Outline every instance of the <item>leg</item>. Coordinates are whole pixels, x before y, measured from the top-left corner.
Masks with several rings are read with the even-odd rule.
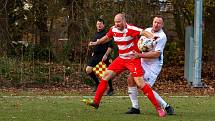
[[[116,76],[116,74],[119,74],[125,70],[126,70],[126,67],[124,65],[125,61],[122,59],[118,57],[118,58],[115,59],[108,68],[105,72],[105,73],[102,78],[96,91],[96,93],[94,97],[94,99],[91,103],[91,100],[89,104],[88,102],[90,101],[87,101],[83,100],[83,102],[84,102],[88,105],[92,106],[96,108],[98,108],[102,97],[107,87],[107,81],[108,81]]]
[[[112,79],[111,79],[108,81],[109,89],[107,92],[108,97],[109,96],[113,95],[113,89],[114,91],[112,83]],[[104,61],[104,62],[107,66],[108,67],[110,65],[109,58]]]
[[[164,101],[162,97],[160,97],[160,95],[156,92],[153,90],[153,94],[154,92],[155,97],[162,108],[165,109],[168,115],[174,115],[175,113],[173,107],[168,104],[168,103]]]
[[[108,81],[109,89],[107,92],[108,97],[109,96],[113,95],[113,91],[114,91],[112,83],[112,80],[111,79]]]
[[[158,102],[162,108],[165,108],[168,104],[162,99],[158,93],[153,90],[153,92]]]
[[[133,60],[129,60],[126,64],[127,69],[128,68],[131,73],[131,74],[133,77],[135,82],[140,89],[148,98],[156,108],[157,111],[160,117],[166,116],[165,115],[165,113],[160,106],[155,97],[150,86],[146,83],[145,82],[144,78],[143,80],[144,71],[141,65],[140,59],[131,59]]]
[[[96,91],[96,93],[94,97],[94,102],[99,105],[101,99],[107,87],[107,81],[108,81],[116,75],[116,73],[114,71],[108,70],[106,71],[105,72],[105,73],[102,79],[101,80],[99,85]]]
[[[143,92],[148,98],[155,107],[160,117],[164,117],[165,116],[165,112],[163,110],[160,106],[154,95],[152,90],[150,86],[146,83],[145,82],[143,79],[143,77],[134,77],[134,79],[137,85]]]
[[[165,102],[159,94],[153,90],[153,92],[155,96],[155,97],[162,108],[165,109],[168,115],[173,115],[174,113],[175,115],[174,110],[167,102]],[[145,78],[147,83],[152,87],[154,84],[158,75],[159,74],[154,74],[156,73],[152,72],[150,68],[147,68],[145,72],[144,77]]]
[[[150,86],[146,83],[145,82],[143,79],[143,77],[134,77],[134,81],[135,81],[137,85],[149,99],[153,104],[156,108],[159,108],[160,106],[156,99]]]
[[[128,68],[131,73],[132,77],[133,75],[134,80],[137,85],[149,99],[156,108],[156,109],[160,108],[160,106],[157,101],[154,95],[150,86],[146,83],[145,82],[144,78],[143,80],[144,71],[141,65],[140,59],[134,59],[130,60],[130,61],[126,63],[126,67]]]
[[[99,83],[99,80],[93,71],[93,67],[95,67],[100,61],[102,57],[99,55],[92,54],[92,55],[89,60],[87,64],[86,71],[87,74],[95,81],[96,87],[96,89]]]
[[[139,114],[140,110],[139,109],[138,99],[137,97],[138,93],[137,95],[138,91],[137,88],[132,76],[130,75],[129,74],[128,81],[128,93],[132,104],[132,108],[127,112],[125,113],[128,114]],[[174,109],[166,102],[161,98],[163,97],[160,97],[158,93],[153,90],[154,95],[161,107],[166,110],[167,114],[170,115],[174,115],[175,113],[174,114]],[[149,83],[150,85],[155,83]]]
[[[118,57],[109,65],[109,66],[107,70],[105,72],[104,76],[102,78],[102,80],[101,80],[96,92],[95,96],[94,97],[94,103],[97,105],[99,105],[101,99],[107,87],[107,81],[108,81],[116,76],[116,74],[119,74],[125,70],[127,69],[125,68],[124,63],[125,63],[124,60]]]
[[[140,114],[139,106],[138,101],[138,96],[137,98],[138,92],[138,90],[135,82],[134,81],[133,77],[130,75],[129,75],[127,80],[128,82],[128,93],[132,104],[132,108],[127,111],[126,114]]]
[[[99,80],[93,71],[93,67],[89,66],[87,66],[86,69],[86,73],[95,81],[96,87],[99,85]]]

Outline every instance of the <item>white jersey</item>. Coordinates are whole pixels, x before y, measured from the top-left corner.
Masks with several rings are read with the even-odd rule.
[[[141,64],[143,68],[145,71],[144,75],[144,79],[151,85],[149,86],[153,86],[154,83],[161,70],[163,63],[163,52],[167,39],[166,35],[163,31],[162,29],[159,31],[154,33],[155,35],[159,37],[156,41],[157,43],[155,47],[154,47],[152,51],[159,51],[161,54],[159,58],[152,59],[142,58],[141,59]],[[145,29],[145,31],[151,32],[152,30],[151,26],[150,28]]]

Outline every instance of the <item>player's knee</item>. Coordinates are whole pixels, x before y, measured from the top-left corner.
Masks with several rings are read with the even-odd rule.
[[[86,73],[88,74],[92,72],[92,67],[87,66],[86,69]]]
[[[106,80],[110,80],[110,78],[111,74],[106,71],[103,76],[103,79]]]
[[[144,87],[143,84],[137,83],[137,85],[138,89],[142,89]]]
[[[102,78],[105,80],[107,80],[107,81],[111,79],[115,76],[115,73],[111,71],[107,70],[106,70]]]
[[[128,87],[132,87],[136,86],[136,84],[133,78],[134,77],[129,77],[127,78],[128,86]]]
[[[143,88],[145,83],[143,79],[143,77],[134,77],[134,80],[138,88],[141,89]]]

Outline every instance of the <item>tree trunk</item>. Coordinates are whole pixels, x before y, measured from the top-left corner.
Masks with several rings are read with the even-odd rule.
[[[186,28],[183,28],[182,23],[182,18],[180,17],[181,13],[180,10],[180,6],[179,6],[176,4],[174,4],[174,13],[173,14],[176,27],[175,26],[177,34],[179,39],[182,40],[186,39],[185,38],[184,32],[185,34],[184,29]]]
[[[0,15],[0,52],[1,52],[0,54],[10,54],[11,50],[10,52],[11,48],[11,39],[9,29],[8,19],[8,15],[10,10],[7,9],[12,9],[8,6],[11,5],[15,2],[6,3],[8,2],[2,0],[0,5],[0,12],[1,10]]]
[[[208,16],[205,19],[204,24],[206,26],[202,28],[204,29],[205,27],[205,35],[206,43],[208,51],[208,60],[214,62],[215,62],[215,39],[214,35],[215,31],[214,27],[215,29],[215,24],[214,20],[215,16],[215,7],[211,7],[207,9],[206,12],[207,14],[208,12]]]
[[[78,12],[82,12],[79,10],[83,7],[83,3],[82,1],[72,0],[67,2],[69,3],[69,19],[68,32],[68,36],[69,40],[67,44],[72,48],[68,50],[71,51],[66,53],[69,53],[71,57],[68,58],[73,62],[78,60],[77,59],[73,57],[78,57],[79,55],[79,51],[81,51],[80,44],[77,43],[80,43],[81,37],[80,39],[81,35],[81,24],[82,26],[81,21],[82,23],[81,18],[81,16],[82,14]],[[68,54],[67,56],[69,56]]]
[[[48,10],[47,5],[48,7],[47,3],[48,5],[47,1],[42,1],[44,2],[39,1],[38,4],[38,11],[36,11],[36,12],[37,23],[36,24],[39,30],[40,38],[40,45],[43,49],[44,48],[50,47],[50,37],[49,35],[47,22],[48,20],[48,13],[46,12],[48,12],[47,8]]]

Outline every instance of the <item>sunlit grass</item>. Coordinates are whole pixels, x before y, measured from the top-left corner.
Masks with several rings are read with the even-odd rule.
[[[61,96],[31,96],[27,97],[1,96],[0,101],[0,121],[141,121],[155,121],[159,120],[166,121],[213,121],[215,118],[214,116],[215,112],[214,108],[215,104],[214,99],[215,101],[215,96],[209,97],[164,97],[175,109],[177,115],[167,116],[163,118],[159,118],[156,113],[153,107],[146,97],[139,97],[139,101],[141,106],[141,115],[128,115],[124,114],[130,106],[130,102],[128,97],[118,97],[114,96],[110,97],[104,97],[101,104],[99,109],[95,110],[87,106],[80,101],[82,97],[78,96],[73,97],[69,96],[59,97]]]

